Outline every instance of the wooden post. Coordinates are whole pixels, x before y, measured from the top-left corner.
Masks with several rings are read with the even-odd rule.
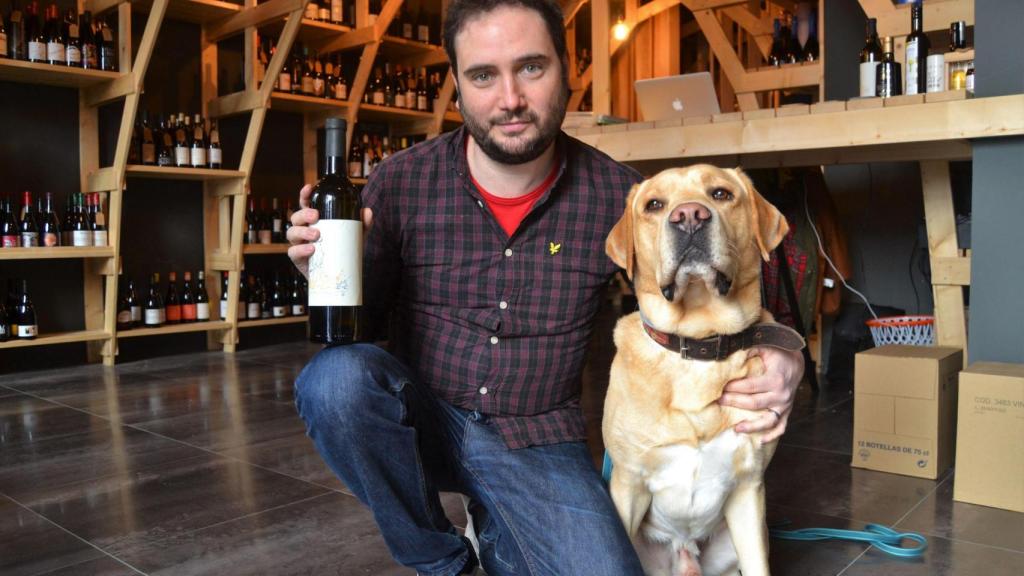
[[[611,114],[611,84],[610,41],[610,0],[592,0],[591,4],[592,8],[592,57],[593,81],[592,89],[593,111],[595,115]]]
[[[920,164],[929,252],[932,261],[960,257],[957,241],[955,217],[949,171],[949,163],[945,161],[922,161]],[[934,316],[937,345],[960,347],[964,352],[964,366],[968,366],[968,353],[962,284],[944,281],[941,277],[933,275]]]

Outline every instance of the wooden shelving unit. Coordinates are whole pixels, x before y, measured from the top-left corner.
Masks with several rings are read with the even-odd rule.
[[[0,62],[0,81],[6,81],[30,84],[81,88],[94,86],[116,80],[123,75],[117,72],[74,68],[2,58]]]
[[[129,330],[118,332],[117,338],[132,338],[175,334],[210,331],[224,331],[232,329],[233,325],[231,322],[223,321],[209,321],[207,322],[201,322],[166,325],[154,328],[136,328]]]
[[[309,113],[333,112],[343,114],[348,107],[348,102],[343,100],[336,100],[274,91],[272,95],[270,107],[275,110],[304,114]]]
[[[60,332],[55,333],[41,334],[36,339],[26,340],[13,340],[0,343],[0,350],[59,344],[87,342],[99,342],[106,341],[112,338],[112,334],[102,330],[84,330],[80,331]]]
[[[114,248],[110,246],[100,247],[77,247],[61,246],[57,247],[6,248],[0,250],[0,260],[28,260],[110,258],[116,257]]]
[[[243,255],[249,255],[283,254],[286,254],[290,245],[278,243],[279,244],[245,244],[243,248]]]
[[[242,320],[238,322],[238,328],[264,327],[271,326],[275,326],[295,324],[301,324],[308,321],[308,316],[304,315],[302,316],[292,316],[280,318],[275,318],[252,320]]]
[[[165,167],[145,165],[127,165],[126,170],[126,176],[131,177],[172,180],[209,181],[243,179],[247,176],[244,171],[236,170],[193,168]]]

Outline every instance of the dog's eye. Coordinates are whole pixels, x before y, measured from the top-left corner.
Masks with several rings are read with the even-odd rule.
[[[729,190],[722,188],[716,188],[711,191],[711,196],[714,200],[719,201],[727,201],[733,199],[733,194]]]
[[[657,199],[653,199],[648,201],[645,207],[645,211],[650,212],[656,212],[664,207],[663,203]]]

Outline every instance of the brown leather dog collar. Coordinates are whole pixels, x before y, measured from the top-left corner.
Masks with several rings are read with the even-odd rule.
[[[796,330],[778,323],[765,323],[752,325],[740,333],[729,335],[719,335],[701,339],[688,338],[662,332],[650,326],[646,321],[642,320],[644,330],[656,343],[673,352],[679,352],[684,359],[705,361],[722,360],[738,351],[756,346],[768,346],[791,351],[801,350],[805,344],[804,340]]]

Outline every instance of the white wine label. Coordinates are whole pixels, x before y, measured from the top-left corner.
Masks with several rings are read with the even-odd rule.
[[[428,26],[422,25],[418,25],[418,40],[425,43],[429,42],[429,30]]]
[[[323,78],[314,78],[313,83],[313,92],[315,96],[320,97],[324,97],[325,86]]]
[[[191,148],[191,166],[198,168],[205,168],[207,163],[206,154],[206,148]]]
[[[274,306],[272,310],[272,314],[274,318],[278,318],[287,316],[288,311],[288,307],[284,306]]]
[[[355,162],[349,162],[349,178],[360,178],[362,175],[362,161],[357,161]]]
[[[132,314],[131,310],[126,310],[118,312],[117,317],[117,323],[122,324],[126,324],[132,322]]]
[[[47,47],[45,43],[40,42],[28,41],[28,49],[29,59],[32,60],[43,61],[47,59]]]
[[[248,230],[246,238],[248,243],[253,244],[258,243],[259,239],[257,230]]]
[[[907,42],[906,49],[906,83],[904,93],[908,95],[917,94],[918,82],[918,76],[921,71],[921,61],[919,57],[919,42],[915,40]]]
[[[272,232],[269,230],[258,230],[258,239],[260,244],[272,244]]]
[[[274,218],[272,222],[273,233],[277,233],[281,232],[282,224],[282,219],[278,218]]]
[[[36,232],[22,232],[21,237],[21,247],[39,247],[39,234]]]
[[[248,303],[248,307],[247,316],[248,319],[256,319],[260,318],[261,314],[261,308],[259,303]]]
[[[282,72],[279,76],[278,86],[281,91],[290,92],[291,90],[291,78],[289,73]]]
[[[65,53],[67,65],[80,65],[81,61],[81,51],[77,46],[69,45],[66,49]]]
[[[301,83],[301,90],[303,94],[310,95],[314,93],[314,85],[313,78],[309,76],[303,76]]]
[[[318,13],[318,6],[316,2],[311,2],[306,5],[305,14],[305,18],[313,20],[317,19]]]
[[[209,156],[208,160],[211,165],[218,165],[222,164],[222,149],[218,148],[209,148],[208,152]]]
[[[362,285],[361,281],[362,261],[362,223],[356,220],[346,220],[324,219],[311,226],[319,231],[319,239],[314,243],[315,249],[309,263],[309,306],[357,306],[362,304]]]
[[[394,106],[400,108],[405,108],[406,104],[405,93],[400,92],[395,95]]]
[[[879,62],[865,62],[859,64],[859,84],[860,88],[859,97],[873,97],[877,96],[876,91],[876,69]]]
[[[220,300],[220,317],[223,321],[228,319],[227,313],[228,307],[228,302],[225,300]]]
[[[38,329],[37,325],[17,325],[16,337],[21,338],[27,338],[36,337],[38,334]]]
[[[108,240],[108,232],[105,230],[97,230],[93,232],[93,246],[107,246]]]
[[[190,157],[189,156],[189,148],[181,146],[177,146],[175,149],[175,157],[176,165],[181,166],[185,166],[189,164]]]
[[[196,304],[196,319],[199,321],[208,321],[210,318],[210,308],[209,303],[205,302]],[[222,306],[223,311],[224,306]]]
[[[341,22],[343,19],[343,5],[341,0],[332,0],[331,2],[330,17],[331,21],[337,23]]]
[[[372,104],[377,105],[385,105],[385,95],[383,91],[376,91],[372,93]]]
[[[131,321],[136,322],[141,322],[143,317],[142,312],[142,306],[132,306],[130,310]]]
[[[347,99],[347,85],[338,81],[335,88],[335,98],[341,100]]]
[[[93,246],[93,231],[89,230],[74,230],[72,233],[72,245],[78,247]]]
[[[165,319],[165,313],[164,309],[145,309],[145,324],[152,326],[158,325],[164,323]]]
[[[306,314],[305,306],[301,305],[292,305],[292,316],[301,316]]]
[[[47,45],[48,60],[63,62],[65,61],[65,45],[58,42],[49,42]]]

